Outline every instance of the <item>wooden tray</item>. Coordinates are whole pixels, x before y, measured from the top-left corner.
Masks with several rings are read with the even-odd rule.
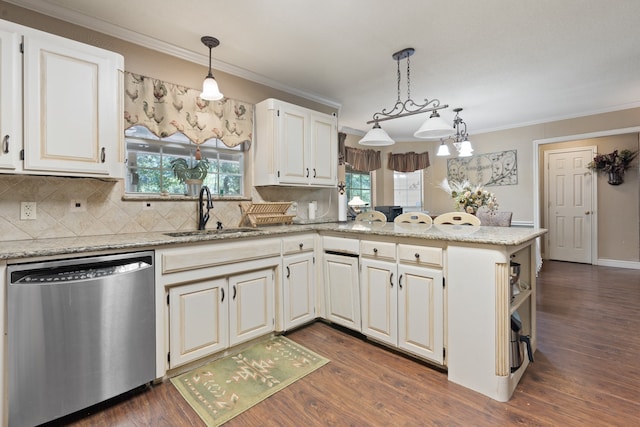
[[[291,224],[295,215],[288,215],[286,212],[293,202],[260,202],[258,203],[241,203],[239,204],[242,214],[239,226],[244,226],[248,220],[252,227],[256,227],[257,225],[274,224]]]

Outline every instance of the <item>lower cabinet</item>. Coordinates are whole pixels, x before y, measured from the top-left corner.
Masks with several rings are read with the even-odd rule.
[[[377,257],[389,253],[394,254],[393,249],[385,251],[389,243],[363,242],[361,249],[362,254],[360,280],[362,308],[362,333],[380,342],[388,344],[439,364],[444,362],[443,274],[441,269],[401,264],[391,261],[367,258],[368,245],[372,245],[371,255]]]
[[[360,332],[361,328],[360,293],[359,289],[358,268],[358,257],[325,253],[323,258],[325,293],[326,291],[326,319],[332,322]]]
[[[273,332],[275,323],[274,312],[274,293],[275,271],[272,267],[259,270],[176,286],[169,288],[169,369],[173,368],[225,349],[229,347]]]
[[[299,254],[283,256],[283,306],[284,328],[286,330],[305,324],[315,319],[315,259],[313,251]]]

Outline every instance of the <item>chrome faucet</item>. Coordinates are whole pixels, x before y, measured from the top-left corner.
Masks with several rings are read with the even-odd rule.
[[[205,184],[201,188],[199,195],[199,207],[198,226],[198,230],[204,230],[207,223],[209,219],[209,210],[213,208],[213,204],[209,188]],[[206,193],[206,213],[204,213],[205,203],[203,199],[204,193]]]

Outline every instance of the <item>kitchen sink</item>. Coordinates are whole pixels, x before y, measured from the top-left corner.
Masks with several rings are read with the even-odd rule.
[[[178,232],[164,233],[165,235],[173,237],[183,237],[205,235],[219,235],[223,234],[244,233],[248,232],[257,231],[255,228],[229,228],[225,229],[199,230]]]

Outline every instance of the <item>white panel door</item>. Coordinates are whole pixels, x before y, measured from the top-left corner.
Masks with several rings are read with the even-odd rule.
[[[587,165],[594,157],[594,149],[590,147],[546,152],[547,176],[546,186],[548,198],[547,225],[549,232],[547,237],[548,247],[548,259],[585,263],[592,263],[592,250],[593,202],[592,198],[593,172],[587,169]]]
[[[275,276],[274,269],[270,268],[236,275],[229,277],[229,342],[232,346],[272,332],[275,328],[274,284]]]
[[[228,331],[228,310],[226,286],[226,279],[217,279],[172,287],[169,291],[170,340],[170,360],[169,367],[172,368],[217,352],[227,348],[229,344]]]
[[[360,278],[361,285],[362,333],[397,347],[398,340],[397,331],[397,311],[398,303],[396,264],[394,263],[363,258],[361,262],[361,273]]]
[[[441,270],[412,266],[398,265],[398,347],[412,353],[429,359],[443,365],[444,333],[443,275]]]
[[[311,113],[311,120],[310,158],[312,162],[310,174],[312,184],[319,185],[335,186],[337,182],[337,138],[336,119],[329,115]]]
[[[293,106],[288,105],[282,106],[278,109],[281,137],[281,154],[279,183],[304,184],[308,184],[310,173],[307,156],[308,156],[306,145],[308,141],[308,132],[309,116],[307,110]]]
[[[311,321],[315,319],[315,279],[314,256],[313,252],[284,256],[284,270],[283,285],[284,295],[283,299],[284,319],[284,328],[287,330]]]
[[[326,315],[328,320],[335,323],[360,332],[361,330],[361,321],[360,298],[358,271],[358,258],[331,254],[324,254],[324,277],[326,296]]]
[[[24,125],[25,169],[31,170],[102,175],[109,175],[120,159],[119,144],[122,140],[119,112],[119,74],[115,57],[106,56],[101,50],[57,37],[36,36],[24,36],[24,98],[25,108]]]
[[[19,163],[19,153],[22,147],[22,95],[21,91],[22,83],[22,59],[19,51],[20,37],[16,33],[0,29],[0,169],[16,170]]]

